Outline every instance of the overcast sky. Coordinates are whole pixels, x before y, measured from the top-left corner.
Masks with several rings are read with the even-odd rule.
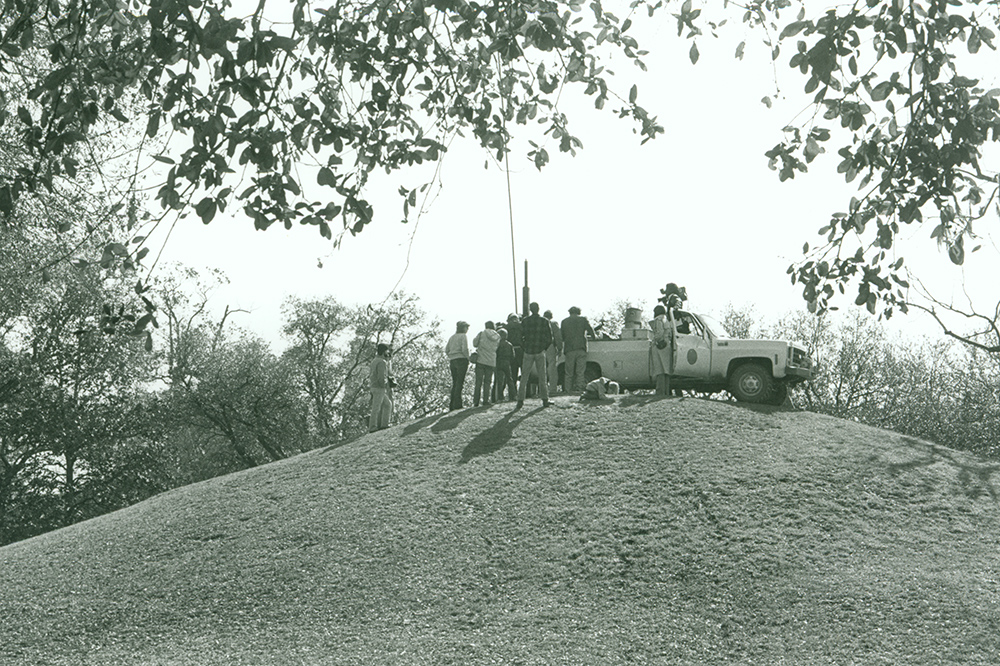
[[[514,246],[513,262],[506,174],[489,155],[469,141],[455,141],[441,165],[441,190],[416,224],[402,225],[399,186],[415,187],[430,178],[431,170],[375,177],[371,194],[377,211],[373,224],[335,250],[312,228],[254,230],[250,219],[219,217],[206,227],[193,216],[179,223],[161,260],[222,268],[232,282],[216,303],[253,310],[238,322],[279,345],[280,303],[290,294],[305,298],[333,295],[346,304],[380,303],[396,287],[418,295],[427,313],[441,320],[448,335],[459,318],[470,322],[475,333],[487,319],[504,318],[520,302],[525,260],[529,262],[530,297],[561,320],[573,304],[592,316],[622,299],[651,307],[666,281],[686,285],[691,309],[717,315],[729,304],[753,306],[769,319],[804,306],[799,288],[792,285],[785,269],[802,256],[803,243],[818,244],[817,232],[835,211],[844,211],[856,189],[836,173],[836,145],[810,165],[810,173],[781,184],[763,154],[782,139],[781,128],[793,121],[809,100],[799,92],[805,80],[787,68],[787,55],[782,55],[777,72],[782,94],[771,109],[760,98],[776,95],[774,73],[762,48],[749,47],[742,63],[733,57],[739,29],[722,39],[700,39],[701,61],[693,66],[688,59],[689,42],[679,39],[664,15],[646,42],[648,74],[631,67],[619,70],[617,89],[625,96],[632,82],[639,84],[639,100],[667,131],[644,146],[628,121],[616,119],[611,102],[601,113],[575,89],[564,94],[563,106],[585,147],[574,158],[546,145],[553,161],[539,173],[527,159],[523,140],[510,158]],[[907,262],[933,274],[938,287],[952,294],[962,275],[928,239],[931,226],[907,232]],[[970,255],[978,284],[998,285],[994,248],[984,261]],[[839,305],[850,307],[854,298],[844,298]]]

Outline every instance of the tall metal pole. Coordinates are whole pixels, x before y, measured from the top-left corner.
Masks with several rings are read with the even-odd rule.
[[[526,318],[529,314],[530,290],[528,284],[528,261],[525,259],[524,266],[524,282],[522,300],[522,316]]]

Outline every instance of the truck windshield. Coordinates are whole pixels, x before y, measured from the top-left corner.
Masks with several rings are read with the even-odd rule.
[[[700,317],[711,337],[732,338],[732,336],[725,328],[722,323],[713,317],[702,314],[698,316]]]

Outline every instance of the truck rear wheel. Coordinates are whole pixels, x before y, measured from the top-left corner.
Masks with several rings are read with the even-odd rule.
[[[738,401],[752,403],[768,403],[774,392],[774,382],[769,370],[762,365],[755,363],[746,363],[735,370],[730,379],[729,390]]]

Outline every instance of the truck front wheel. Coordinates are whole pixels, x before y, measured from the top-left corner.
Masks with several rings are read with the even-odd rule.
[[[774,382],[768,369],[758,363],[748,363],[737,368],[730,378],[730,391],[738,401],[752,403],[768,403],[774,391]]]

